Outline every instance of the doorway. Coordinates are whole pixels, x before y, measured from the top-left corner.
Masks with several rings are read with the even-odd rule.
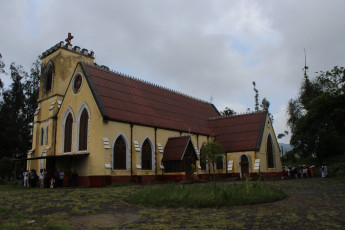
[[[240,164],[241,170],[241,179],[247,179],[245,178],[249,177],[249,166],[248,157],[246,155],[242,155],[241,158]]]

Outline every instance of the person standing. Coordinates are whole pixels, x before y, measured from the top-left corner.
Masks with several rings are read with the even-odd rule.
[[[44,188],[44,174],[43,169],[40,169],[39,176],[39,186],[40,188]]]
[[[325,178],[327,175],[327,167],[325,163],[323,163],[321,167],[321,172],[322,178]]]
[[[27,184],[28,180],[28,172],[26,169],[23,173],[23,180],[24,184],[23,185],[24,187],[28,187],[28,182]]]

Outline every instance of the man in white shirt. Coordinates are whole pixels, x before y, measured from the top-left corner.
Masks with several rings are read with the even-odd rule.
[[[27,184],[28,178],[28,172],[26,169],[23,173],[23,177],[24,187],[28,187],[28,182]]]

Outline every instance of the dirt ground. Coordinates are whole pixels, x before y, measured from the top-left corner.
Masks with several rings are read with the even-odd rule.
[[[345,229],[345,184],[328,179],[315,178],[311,179],[301,179],[278,181],[264,181],[265,184],[282,189],[287,195],[286,199],[272,203],[226,208],[188,209],[157,208],[137,206],[128,204],[122,200],[129,192],[140,189],[140,185],[132,186],[126,186],[92,189],[78,189],[32,190],[44,194],[32,203],[27,201],[24,205],[22,199],[17,196],[23,196],[28,199],[32,198],[27,190],[11,191],[7,194],[1,190],[0,196],[11,196],[6,200],[0,200],[0,211],[2,210],[0,218],[4,221],[11,221],[10,211],[20,208],[28,214],[21,216],[26,223],[24,229],[38,229],[46,223],[58,221],[72,228],[83,229]],[[30,219],[37,219],[33,224]],[[63,227],[54,229],[65,229]]]

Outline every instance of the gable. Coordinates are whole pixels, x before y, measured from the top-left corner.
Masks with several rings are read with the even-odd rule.
[[[80,117],[85,108],[87,112],[89,120],[88,129],[93,131],[88,133],[88,137],[90,142],[94,143],[99,141],[94,141],[93,135],[96,133],[100,133],[102,121],[102,117],[100,113],[96,102],[95,101],[88,83],[80,65],[77,65],[68,85],[62,101],[55,103],[53,110],[57,112],[57,123],[56,144],[57,148],[56,151],[58,154],[63,152],[63,143],[64,131],[63,129],[64,119],[67,113],[71,113],[73,117],[72,138],[72,147],[71,152],[75,152],[79,150],[79,125]],[[80,82],[80,87],[78,91],[74,89],[73,81],[75,78],[76,74],[80,74],[82,77],[82,82]],[[91,148],[96,148],[93,144]],[[87,148],[91,153],[91,149]]]
[[[208,122],[209,117],[219,116],[219,113],[213,104],[189,97],[158,86],[116,73],[105,70],[82,62],[81,65],[90,85],[90,87],[104,119],[107,119],[129,123],[181,131],[197,133],[209,135],[212,132]]]
[[[250,114],[238,115],[216,119],[212,121],[214,129],[215,135],[215,140],[219,142],[223,147],[226,153],[232,152],[247,151],[258,150],[260,149],[263,132],[265,127],[265,123],[267,115],[267,111],[261,111],[253,113]]]
[[[197,160],[198,158],[195,152],[195,149],[189,136],[180,136],[182,137],[177,137],[169,138],[164,148],[163,161],[174,161],[179,160],[177,161],[183,160],[184,155],[187,153],[189,154],[191,151],[195,156]]]

